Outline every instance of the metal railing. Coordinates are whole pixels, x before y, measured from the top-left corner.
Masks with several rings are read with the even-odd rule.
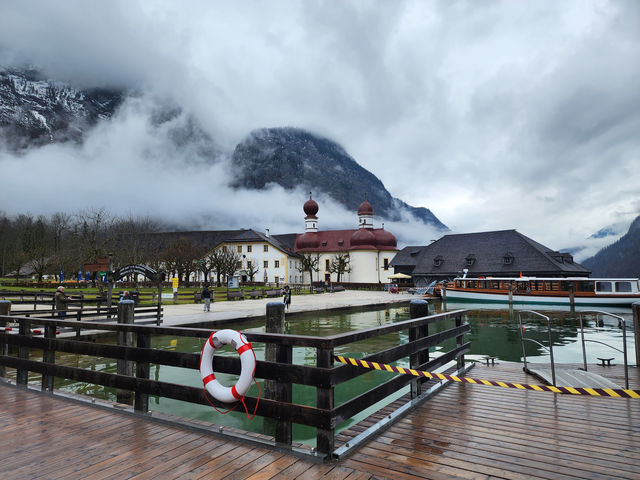
[[[629,390],[628,367],[627,351],[626,330],[626,322],[623,317],[603,311],[594,310],[590,311],[581,311],[579,315],[583,360],[584,371],[587,371],[586,350],[585,342],[599,343],[615,350],[623,354],[625,381],[625,388]],[[622,328],[623,336],[623,348],[622,350],[606,343],[601,341],[590,339],[585,339],[584,334],[584,325],[582,316],[584,313],[608,316],[618,319],[618,325]],[[597,325],[597,317],[596,319],[596,327]]]
[[[551,325],[550,318],[547,316],[532,310],[520,310],[518,313],[521,341],[523,353],[524,370],[527,371],[527,360],[524,340],[533,342],[540,346],[549,352],[550,356],[552,379],[552,385],[556,386],[555,366],[553,352],[553,344],[551,334]],[[522,313],[529,313],[546,319],[547,324],[549,347],[546,346],[536,340],[525,337],[525,329],[523,325],[522,318]]]

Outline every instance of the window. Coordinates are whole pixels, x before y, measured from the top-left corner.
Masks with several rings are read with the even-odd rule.
[[[434,267],[440,267],[443,263],[444,259],[440,254],[433,259],[433,263]]]
[[[513,262],[514,258],[512,254],[510,253],[506,253],[503,258],[503,261],[504,265],[511,265]]]
[[[384,270],[388,270],[389,268],[389,262],[388,258],[384,258],[383,261],[383,268]]]
[[[325,259],[325,270],[328,271],[330,270],[330,261],[329,259]]]
[[[269,252],[268,251],[269,246],[266,243],[263,247],[263,251],[265,252]]]
[[[247,248],[247,252],[250,253],[252,252],[252,245],[248,245]]]
[[[274,263],[274,268],[279,268],[280,265],[278,264],[280,263],[279,260],[275,260]]]
[[[475,262],[476,258],[475,259],[475,255],[471,254],[467,256],[465,260],[466,266],[468,267],[472,266]]]
[[[264,269],[268,268],[268,260],[264,260],[263,264],[263,268],[266,268]]]
[[[327,241],[325,240],[326,241],[322,241],[322,246],[324,246],[322,247],[327,246]]]
[[[237,251],[238,253],[242,253],[242,245],[238,245],[240,246],[237,246]]]
[[[612,282],[604,281],[597,281],[596,284],[596,292],[612,292]]]
[[[619,282],[615,282],[615,292],[631,293],[632,291],[632,287],[631,282],[625,281],[617,281]]]

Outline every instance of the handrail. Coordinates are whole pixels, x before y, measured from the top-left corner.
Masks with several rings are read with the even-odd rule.
[[[282,388],[271,398],[244,397],[246,407],[264,418],[276,420],[275,443],[291,445],[290,429],[293,422],[316,428],[317,452],[329,456],[334,449],[337,425],[383,400],[415,381],[412,377],[401,375],[383,379],[377,384],[335,405],[335,387],[369,373],[367,369],[356,369],[352,365],[334,365],[334,349],[363,340],[409,330],[409,341],[390,342],[388,348],[365,352],[363,360],[390,363],[408,358],[413,369],[430,370],[455,361],[461,364],[470,347],[469,343],[463,343],[463,335],[471,329],[463,319],[464,309],[453,312],[421,317],[378,327],[324,337],[318,337],[256,332],[245,332],[246,337],[253,343],[276,344],[276,361],[258,360],[255,372],[255,378],[277,382]],[[42,390],[53,389],[53,377],[68,378],[134,392],[134,410],[142,412],[148,411],[148,396],[153,395],[205,405],[210,401],[218,407],[225,408],[225,404],[206,398],[201,387],[171,383],[150,378],[148,370],[135,368],[135,375],[95,371],[80,367],[56,364],[55,351],[79,355],[129,361],[143,366],[149,363],[198,370],[200,354],[151,348],[152,335],[171,335],[207,338],[212,329],[90,322],[56,318],[16,317],[0,314],[0,327],[7,322],[20,325],[20,332],[0,330],[0,346],[9,345],[18,350],[17,356],[0,353],[0,367],[16,368],[17,383],[27,384],[29,371],[42,374]],[[130,344],[113,345],[98,338],[95,342],[82,341],[67,335],[55,336],[59,327],[96,331],[129,332],[136,334],[137,347]],[[292,385],[303,385],[316,388],[316,404],[296,404],[290,394]],[[306,346],[316,349],[316,365],[293,363],[292,348]],[[221,355],[216,358],[216,372],[236,374],[240,368],[240,358]],[[449,339],[456,339],[456,345],[434,358],[415,358]],[[443,331],[429,332],[426,327],[437,320],[454,321],[454,326]],[[45,325],[45,336],[32,336],[32,328],[37,325]],[[30,357],[31,348],[45,352],[42,358]]]
[[[523,352],[524,369],[527,370],[527,362],[524,344],[524,340],[531,341],[539,345],[550,353],[550,357],[552,377],[552,385],[556,386],[555,366],[553,352],[550,317],[547,316],[532,310],[519,310],[518,313],[521,341]],[[532,313],[547,320],[549,346],[548,348],[536,340],[524,337],[524,328],[522,322],[522,313]]]
[[[599,343],[615,350],[623,354],[625,377],[625,388],[629,390],[628,367],[626,331],[626,321],[623,317],[607,312],[596,310],[591,310],[587,311],[580,311],[579,318],[580,327],[584,370],[587,371],[586,350],[585,342]],[[585,339],[584,336],[584,328],[582,318],[582,313],[592,313],[610,316],[619,320],[619,325],[622,325],[623,333],[623,351],[611,345],[597,340]],[[596,326],[597,324],[597,316],[596,318]]]

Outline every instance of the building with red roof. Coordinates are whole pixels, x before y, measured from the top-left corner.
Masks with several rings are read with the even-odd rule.
[[[392,274],[390,263],[398,250],[395,236],[383,228],[374,228],[373,222],[374,212],[372,205],[365,199],[357,210],[358,228],[342,230],[319,230],[318,225],[318,217],[319,205],[310,197],[303,206],[305,217],[305,232],[295,236],[294,252],[299,255],[316,255],[318,259],[319,279],[326,282],[373,283],[388,283],[388,275]],[[346,268],[341,269],[338,264],[346,262]],[[303,281],[309,281],[307,273]]]

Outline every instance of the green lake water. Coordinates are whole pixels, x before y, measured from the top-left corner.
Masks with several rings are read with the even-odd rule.
[[[523,359],[517,312],[506,309],[485,309],[477,305],[448,304],[446,308],[438,301],[430,305],[430,313],[472,308],[464,315],[472,330],[464,339],[471,342],[471,352],[465,357],[469,360],[479,360],[486,355],[495,356],[498,360],[519,362]],[[285,326],[287,334],[322,336],[368,328],[409,319],[409,306],[384,308],[374,311],[327,314],[316,312],[288,317]],[[150,410],[187,417],[256,432],[269,432],[272,427],[264,424],[263,419],[257,416],[249,422],[245,411],[235,411],[224,414],[213,408],[164,398],[150,397]],[[552,318],[552,334],[555,361],[559,363],[582,363],[582,354],[578,322],[575,315],[565,311],[543,311],[538,306],[538,310]],[[361,357],[408,341],[408,332],[404,331],[349,345],[336,349],[336,354]],[[622,330],[615,319],[606,319],[597,327],[599,318],[592,314],[584,314],[587,337],[622,349]],[[336,405],[396,375],[388,372],[370,371],[364,375],[337,387],[334,394]],[[202,387],[199,371],[151,364],[150,378],[178,384]],[[185,337],[153,336],[152,348],[199,353],[205,340]],[[111,388],[57,379],[56,388],[115,401],[115,391]],[[56,363],[115,373],[116,360],[98,359],[89,364],[86,357],[57,354]],[[587,360],[592,364],[601,356],[616,357],[615,363],[622,363],[622,354],[596,343],[587,343]],[[546,322],[528,317],[526,336],[548,345]],[[293,385],[294,403],[315,405],[315,388]],[[293,348],[294,364],[316,365],[316,353],[314,348]],[[534,362],[548,362],[548,354],[542,347],[527,341],[525,347],[528,360]],[[294,440],[313,445],[315,441],[315,429],[294,424]],[[251,332],[265,331],[261,321],[242,322],[224,327]],[[629,328],[627,332],[628,357],[630,362],[634,362],[633,333]],[[216,374],[222,384],[232,385],[238,378],[230,375]],[[452,327],[452,321],[430,326],[431,333]],[[456,342],[452,340],[431,351],[431,356],[437,356],[438,349],[451,350]],[[264,344],[254,343],[254,350],[258,360],[264,359]],[[230,347],[224,347],[215,354],[237,355]],[[618,312],[631,324],[631,310]],[[343,428],[369,414],[366,412],[339,427]],[[254,384],[247,395],[257,397],[258,389]],[[39,376],[33,375],[34,386],[39,383]],[[396,363],[408,367],[408,359]],[[399,391],[395,397],[401,396],[406,391]]]

